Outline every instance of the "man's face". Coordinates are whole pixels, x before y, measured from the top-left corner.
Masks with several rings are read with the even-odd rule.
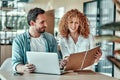
[[[46,18],[45,14],[39,14],[37,17],[35,22],[34,23],[34,30],[39,33],[44,33],[45,31],[46,26],[47,28]]]

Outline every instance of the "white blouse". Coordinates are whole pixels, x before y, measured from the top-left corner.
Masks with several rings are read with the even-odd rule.
[[[89,49],[92,49],[94,46],[94,37],[90,34],[88,38],[84,38],[84,37],[80,35],[78,38],[78,42],[77,40],[76,45],[74,42],[71,36],[69,34],[68,39],[61,37],[59,39],[59,43],[60,47],[63,57],[68,56],[73,53],[85,51]]]

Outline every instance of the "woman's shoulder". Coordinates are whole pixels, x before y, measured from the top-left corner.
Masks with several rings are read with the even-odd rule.
[[[82,39],[94,39],[94,38],[93,34],[89,34],[87,38],[82,37],[84,36],[79,35],[79,37],[77,38]]]
[[[89,36],[89,37],[93,37],[94,39],[94,35],[90,33]]]
[[[94,41],[95,40],[95,36],[93,34],[89,34],[89,40]]]

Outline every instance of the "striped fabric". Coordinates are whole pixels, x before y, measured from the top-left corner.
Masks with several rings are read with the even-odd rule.
[[[31,37],[30,48],[31,46],[31,51],[42,52],[46,52],[46,43],[47,43],[45,39],[44,39],[42,35],[40,37],[36,38]]]

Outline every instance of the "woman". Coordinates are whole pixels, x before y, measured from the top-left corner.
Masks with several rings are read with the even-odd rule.
[[[73,53],[78,52],[87,51],[85,50],[92,49],[94,46],[94,36],[93,38],[92,34],[90,34],[89,26],[89,22],[86,16],[78,10],[77,9],[73,9],[71,10],[64,14],[64,15],[61,20],[59,24],[59,29],[60,35],[59,40],[60,44],[59,42],[60,47],[63,57],[64,58],[65,58],[62,63],[62,66],[65,66],[66,62],[67,58],[66,60],[66,56],[68,56]],[[100,58],[101,54],[98,50],[98,54],[95,55],[95,58],[98,59]]]

